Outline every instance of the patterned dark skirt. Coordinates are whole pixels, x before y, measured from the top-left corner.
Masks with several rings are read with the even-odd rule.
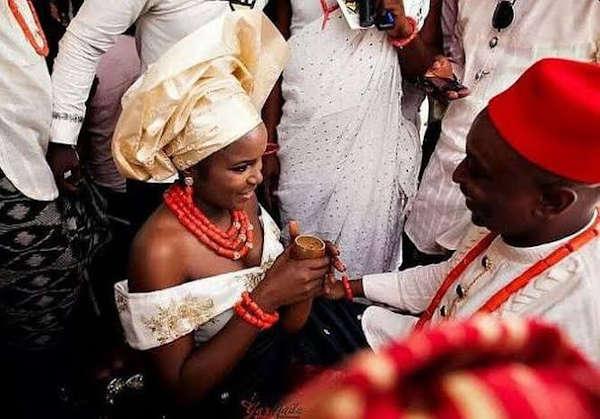
[[[0,329],[3,347],[12,350],[46,350],[59,344],[62,338],[86,276],[85,269],[95,252],[108,238],[107,222],[97,195],[87,182],[82,182],[81,193],[76,197],[63,196],[53,201],[38,201],[30,199],[17,190],[0,169]]]

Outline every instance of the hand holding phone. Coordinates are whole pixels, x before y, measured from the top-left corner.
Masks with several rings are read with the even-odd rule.
[[[456,76],[453,72],[451,61],[448,57],[442,56],[438,56],[422,78],[421,83],[427,93],[439,100],[446,101],[459,99],[465,97],[470,93],[468,88],[459,82]]]

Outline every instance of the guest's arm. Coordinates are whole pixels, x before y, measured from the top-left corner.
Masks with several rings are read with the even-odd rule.
[[[407,45],[402,48],[399,52],[402,73],[405,78],[410,80],[415,78],[424,74],[434,61],[436,56],[442,53],[442,35],[441,22],[442,0],[430,0],[430,6],[429,13],[423,26],[415,38]],[[380,0],[380,8],[389,10],[394,14],[396,22],[395,26],[387,32],[391,37],[398,38],[406,38],[411,34],[413,29],[406,18],[402,0]]]
[[[48,161],[60,189],[73,192],[76,188],[79,166],[79,162],[74,148],[83,122],[86,110],[85,106],[100,58],[115,42],[117,36],[125,32],[137,19],[144,10],[149,7],[151,0],[86,0],[76,16],[71,22],[59,45],[59,51],[55,61],[52,75],[53,93],[53,112],[48,157]],[[68,171],[72,171],[72,177],[66,182],[64,175]]]
[[[443,37],[443,47],[444,55],[450,59],[455,73],[461,80],[464,72],[465,56],[462,41],[461,27],[457,24],[458,20],[458,0],[443,0],[441,19],[441,26]]]

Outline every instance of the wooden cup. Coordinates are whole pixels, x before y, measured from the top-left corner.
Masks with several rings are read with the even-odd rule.
[[[295,259],[299,260],[320,258],[324,257],[326,253],[325,246],[325,242],[316,236],[303,234],[298,236],[295,238],[291,252],[291,256]]]

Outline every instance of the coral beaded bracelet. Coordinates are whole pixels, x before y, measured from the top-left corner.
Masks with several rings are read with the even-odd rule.
[[[268,313],[261,309],[258,305],[252,298],[248,292],[244,292],[242,295],[242,300],[235,305],[234,310],[239,317],[249,324],[261,330],[265,330],[273,326],[279,319],[279,314],[276,312],[272,313]]]

